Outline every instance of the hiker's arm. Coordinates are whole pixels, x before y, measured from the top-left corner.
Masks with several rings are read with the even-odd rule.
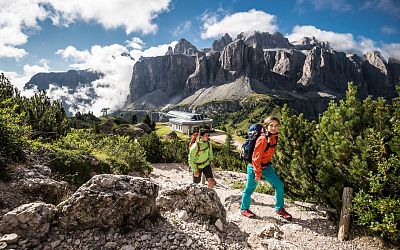
[[[252,164],[254,171],[256,179],[260,179],[262,175],[261,164],[262,155],[266,146],[267,142],[265,138],[259,137],[256,142],[254,150],[252,157]]]
[[[196,151],[197,151],[197,147],[196,143],[194,144],[193,144],[189,150],[188,161],[188,163],[190,167],[193,171],[194,172],[198,171],[196,164],[194,163],[195,159]]]

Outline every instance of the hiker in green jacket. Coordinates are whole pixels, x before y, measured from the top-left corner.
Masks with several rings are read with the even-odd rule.
[[[203,173],[207,180],[209,189],[215,186],[216,182],[214,179],[211,167],[211,162],[213,159],[213,153],[211,144],[209,141],[209,134],[208,130],[201,129],[198,136],[195,142],[189,149],[188,162],[193,172],[193,183],[200,183],[201,179],[201,174]]]

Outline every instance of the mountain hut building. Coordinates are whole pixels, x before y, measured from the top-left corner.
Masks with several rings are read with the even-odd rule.
[[[177,131],[186,134],[192,134],[197,131],[201,127],[207,126],[211,131],[212,129],[212,124],[213,120],[209,118],[205,118],[202,114],[191,113],[180,111],[169,111],[167,114],[168,119],[169,117],[169,122],[173,131]]]

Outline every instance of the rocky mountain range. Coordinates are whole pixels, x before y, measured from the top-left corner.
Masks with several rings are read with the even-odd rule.
[[[158,109],[168,104],[174,104],[173,108],[186,109],[200,109],[217,103],[232,102],[240,103],[240,100],[253,93],[264,94],[280,100],[286,100],[292,108],[304,113],[309,117],[315,117],[324,110],[330,99],[343,99],[348,82],[352,82],[357,86],[360,98],[364,98],[369,95],[390,99],[396,96],[395,86],[400,82],[400,63],[398,59],[390,58],[387,62],[378,51],[371,51],[362,56],[333,50],[329,43],[319,41],[314,38],[305,38],[292,44],[280,33],[254,32],[249,34],[240,33],[234,40],[227,34],[212,43],[212,48],[199,50],[185,39],[181,39],[174,48],[169,48],[167,53],[163,56],[153,57],[143,57],[134,65],[127,105],[127,109]]]
[[[199,49],[183,38],[173,48],[169,47],[164,56],[150,57],[142,57],[134,64],[126,104],[122,111],[179,109],[186,110],[206,110],[215,113],[240,110],[243,99],[254,94],[261,94],[273,99],[279,105],[286,103],[292,108],[303,113],[309,118],[315,118],[324,111],[330,100],[343,98],[349,81],[357,86],[360,99],[369,95],[391,99],[397,95],[395,88],[400,81],[400,59],[391,58],[387,60],[377,51],[368,52],[362,56],[333,50],[328,42],[319,41],[313,37],[307,37],[292,43],[280,33],[254,32],[240,34],[234,39],[227,34],[212,43],[211,48]],[[35,74],[25,86],[31,89],[35,84],[40,89],[48,89],[50,84],[68,87],[72,94],[79,87],[102,77],[102,74],[85,70],[77,71],[72,70],[65,72]],[[62,103],[67,109],[72,104]]]
[[[59,72],[39,73],[35,74],[26,84],[26,88],[31,88],[37,86],[41,90],[45,90],[49,88],[50,84],[57,86],[64,86],[68,87],[72,89],[76,89],[80,85],[84,85],[101,78],[103,74],[95,72],[88,70],[70,70],[66,72]]]

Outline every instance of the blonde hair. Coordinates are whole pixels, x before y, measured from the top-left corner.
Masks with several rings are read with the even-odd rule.
[[[270,116],[266,118],[263,123],[265,125],[263,126],[268,126],[272,121],[276,121],[279,125],[280,123],[279,117],[278,119],[276,116]]]

